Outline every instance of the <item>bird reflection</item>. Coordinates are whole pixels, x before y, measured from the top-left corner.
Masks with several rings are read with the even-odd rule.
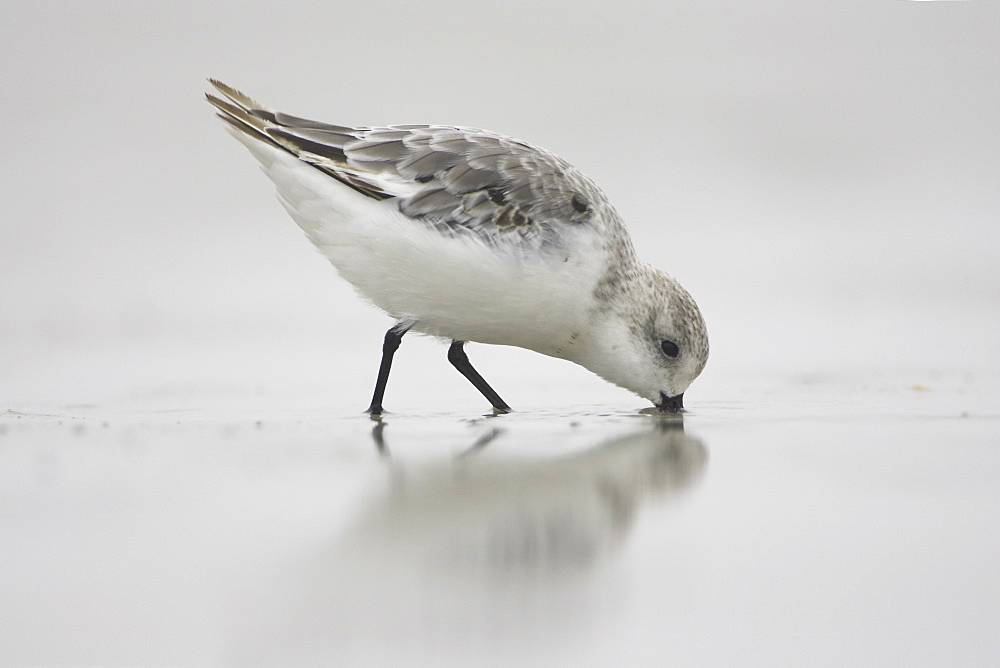
[[[707,456],[702,441],[685,434],[680,417],[643,420],[644,426],[561,456],[539,456],[545,445],[560,447],[586,437],[584,431],[558,432],[547,445],[535,433],[528,444],[521,424],[505,419],[504,426],[481,432],[453,456],[415,462],[390,456],[391,429],[383,422],[376,423],[371,436],[389,474],[389,482],[366,501],[364,509],[335,540],[292,568],[293,583],[273,577],[274,596],[255,628],[238,631],[248,655],[235,657],[232,663],[327,665],[365,665],[372,655],[393,657],[389,664],[413,665],[413,656],[462,657],[455,665],[513,646],[530,657],[556,639],[574,637],[584,619],[605,615],[611,579],[596,577],[597,566],[616,554],[643,506],[652,501],[669,499],[693,485],[705,471]],[[268,586],[266,577],[255,586]]]
[[[343,537],[341,546],[370,565],[383,560],[394,573],[411,569],[415,574],[512,578],[543,576],[586,569],[612,554],[627,534],[643,504],[655,498],[667,498],[691,486],[704,471],[707,455],[701,441],[686,434],[680,417],[656,419],[653,426],[609,439],[576,454],[544,459],[526,456],[484,456],[484,448],[509,436],[497,427],[481,435],[455,458],[424,465],[403,465],[388,459],[393,475],[390,491],[370,502],[363,514]],[[382,421],[373,428],[373,439],[380,455],[390,456]]]

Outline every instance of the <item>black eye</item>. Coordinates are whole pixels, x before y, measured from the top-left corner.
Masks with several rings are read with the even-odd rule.
[[[663,340],[660,344],[660,348],[665,355],[670,358],[676,358],[679,354],[679,348],[677,344],[671,341],[667,340]]]

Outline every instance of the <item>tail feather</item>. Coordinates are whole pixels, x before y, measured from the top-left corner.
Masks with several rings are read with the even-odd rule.
[[[206,100],[218,110],[217,116],[237,130],[254,139],[282,150],[309,164],[358,192],[375,199],[384,199],[391,196],[375,184],[370,182],[349,166],[342,147],[356,138],[357,129],[309,120],[274,111],[241,92],[215,79],[208,80],[226,99],[206,93]],[[323,142],[315,141],[322,134]]]
[[[273,111],[245,94],[215,79],[207,79],[217,90],[243,110],[251,113],[254,111],[267,112],[273,115]]]

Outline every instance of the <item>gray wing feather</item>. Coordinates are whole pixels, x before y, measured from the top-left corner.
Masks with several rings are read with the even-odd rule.
[[[400,212],[450,234],[474,234],[491,243],[513,233],[526,241],[557,244],[567,226],[594,225],[595,212],[612,212],[610,204],[592,181],[563,160],[544,150],[495,133],[459,127],[419,125],[397,125],[385,127],[352,127],[328,124],[269,110],[239,91],[211,81],[228,100],[207,96],[226,121],[248,134],[290,152],[365,195],[378,199],[395,199]]]
[[[400,203],[400,208],[403,213],[412,217],[423,218],[435,214],[447,215],[457,206],[454,196],[442,189],[426,189],[415,195],[403,199]]]
[[[463,195],[475,191],[484,189],[494,184],[496,180],[495,173],[485,170],[475,168],[466,162],[457,165],[442,177],[442,182],[446,190],[453,195]]]
[[[335,133],[348,134],[355,131],[356,129],[303,118],[280,112],[273,112],[274,122],[279,125],[301,129],[312,129],[330,131]]]
[[[407,156],[411,150],[400,140],[389,140],[385,141],[367,141],[351,149],[351,159],[356,162],[367,163],[378,163],[393,164]]]
[[[402,176],[419,180],[431,177],[452,167],[461,159],[460,154],[438,150],[429,146],[415,150],[396,164],[397,171]]]

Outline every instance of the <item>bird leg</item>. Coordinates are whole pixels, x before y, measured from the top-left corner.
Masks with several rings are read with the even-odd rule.
[[[448,361],[460,372],[481,392],[498,412],[509,413],[511,409],[472,366],[464,350],[465,341],[453,340],[448,352]]]
[[[376,384],[371,404],[366,412],[374,416],[382,415],[383,410],[382,403],[394,353],[398,348],[404,334],[413,326],[413,322],[399,322],[387,331],[384,338],[381,360]]]

